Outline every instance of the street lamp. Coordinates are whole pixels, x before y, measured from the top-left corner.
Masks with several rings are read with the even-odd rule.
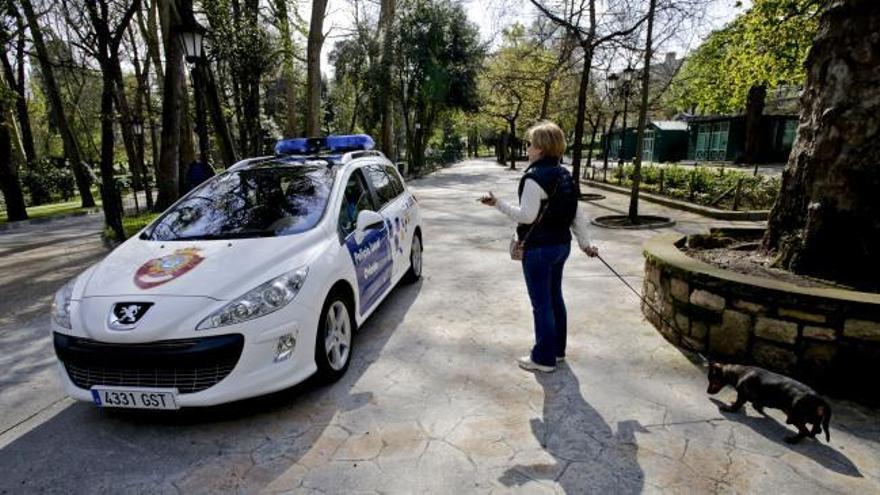
[[[623,173],[623,168],[624,160],[623,155],[625,147],[626,127],[626,122],[628,110],[628,103],[630,95],[631,82],[635,71],[629,64],[622,72],[622,83],[620,89],[622,93],[624,101],[624,106],[622,122],[621,140],[618,153],[618,174],[619,182],[622,183]]]
[[[208,163],[209,140],[208,135],[204,102],[201,92],[202,88],[201,65],[204,59],[203,49],[205,29],[193,19],[179,26],[178,36],[184,50],[186,61],[192,64],[191,77],[195,101],[197,133],[199,137],[199,148],[200,160],[204,165]]]
[[[196,22],[193,22],[188,25],[181,26],[179,36],[181,42],[183,46],[187,62],[194,63],[198,61],[202,56],[203,48],[203,44],[205,29]]]

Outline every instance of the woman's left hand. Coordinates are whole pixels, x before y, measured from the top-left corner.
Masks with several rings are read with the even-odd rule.
[[[487,196],[484,196],[479,199],[480,203],[481,202],[485,205],[491,206],[495,206],[497,202],[497,198],[493,196],[495,195],[490,191]]]

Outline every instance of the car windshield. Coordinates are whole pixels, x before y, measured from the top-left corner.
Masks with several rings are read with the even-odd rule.
[[[296,234],[312,229],[320,220],[326,207],[333,183],[334,175],[331,168],[324,166],[298,165],[298,166],[264,167],[228,172],[206,183],[188,195],[157,220],[155,224],[142,235],[143,239],[167,241],[269,237]]]

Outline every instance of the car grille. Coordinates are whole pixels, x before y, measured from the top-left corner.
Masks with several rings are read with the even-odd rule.
[[[104,386],[177,388],[180,393],[195,393],[206,389],[218,383],[231,373],[238,361],[243,347],[243,336],[237,334],[202,338],[165,341],[143,344],[114,344],[67,336],[55,333],[55,349],[71,380],[78,388],[89,389],[95,385]]]

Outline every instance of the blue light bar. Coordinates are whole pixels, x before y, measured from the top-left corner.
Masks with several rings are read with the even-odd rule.
[[[355,135],[348,135],[328,136],[326,139],[328,148],[334,152],[342,152],[360,150],[366,150],[373,149],[375,144],[373,139],[369,135],[363,134],[359,134]]]
[[[308,140],[305,138],[293,138],[289,139],[282,139],[277,142],[274,149],[276,155],[297,154],[307,154],[309,151]]]
[[[325,138],[292,138],[279,140],[276,144],[275,151],[276,155],[295,155],[316,154],[323,148],[335,153],[342,153],[350,151],[365,150],[373,149],[375,145],[374,141],[369,135],[363,134],[355,135],[342,135],[328,136]]]

